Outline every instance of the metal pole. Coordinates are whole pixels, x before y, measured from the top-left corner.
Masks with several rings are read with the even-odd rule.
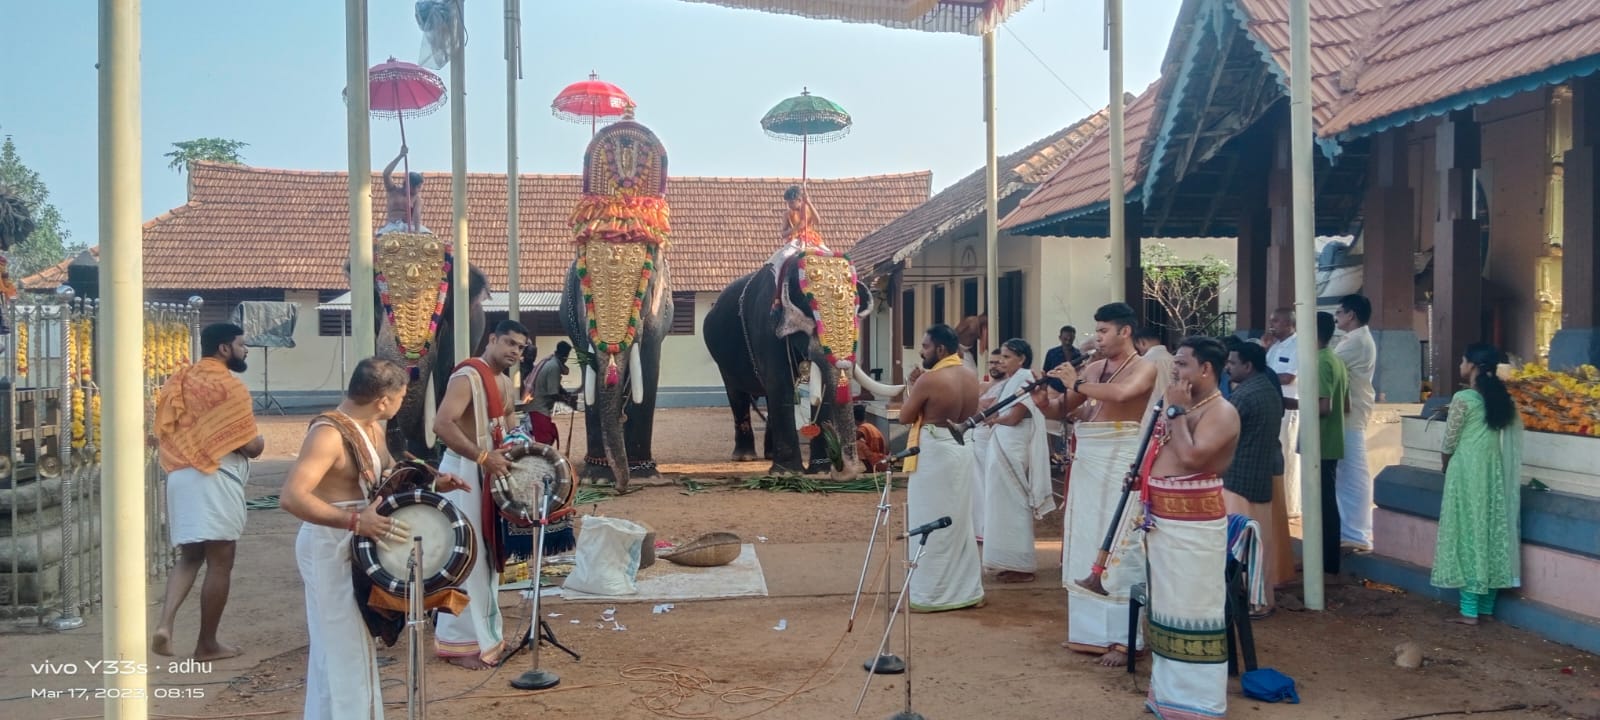
[[[103,501],[101,507],[104,536],[117,541],[102,545],[102,572],[106,596],[101,659],[146,664],[146,628],[144,450],[145,411],[142,394],[143,373],[141,171],[140,0],[101,0],[99,24],[99,186],[101,255],[100,280],[105,322],[99,334],[97,363],[104,371]],[[148,714],[146,674],[142,673],[103,673],[105,717],[111,720],[143,720]],[[99,439],[97,430],[85,428],[92,444]]]
[[[347,136],[350,238],[349,243],[351,305],[350,309],[351,335],[355,354],[363,359],[375,354],[377,320],[374,295],[372,196],[368,70],[367,66],[368,44],[367,40],[368,16],[367,0],[346,0]]]
[[[469,246],[467,214],[466,141],[464,46],[465,41],[463,3],[457,1],[453,45],[450,58],[451,76],[450,94],[452,146],[452,200],[454,253],[452,275],[454,310],[452,319],[455,354],[458,360],[470,356],[473,350],[470,327]]]
[[[984,116],[986,139],[985,206],[986,288],[984,313],[991,328],[998,328],[998,290],[998,169],[996,115],[996,87],[995,34],[993,30],[983,34],[983,82]]]
[[[505,0],[506,14],[505,22],[506,42],[507,167],[508,247],[508,318],[514,322],[520,322],[520,279],[519,200],[517,106],[517,82],[520,77],[520,0]]]
[[[1122,0],[1106,0],[1106,27],[1109,56],[1109,74],[1110,94],[1108,110],[1110,177],[1108,206],[1112,264],[1109,287],[1109,297],[1114,301],[1125,301],[1128,297],[1126,282],[1128,255],[1125,248],[1126,238],[1125,219],[1126,201],[1125,197],[1123,45],[1122,18]]]
[[[1309,15],[1308,0],[1292,0],[1290,5],[1291,45],[1291,157],[1294,279],[1297,314],[1299,366],[1297,382],[1301,390],[1300,456],[1302,484],[1303,532],[1304,604],[1311,610],[1324,610],[1324,592],[1320,465],[1321,452],[1317,400],[1319,387],[1316,327],[1316,290],[1314,274],[1314,256],[1313,128],[1311,119]]]

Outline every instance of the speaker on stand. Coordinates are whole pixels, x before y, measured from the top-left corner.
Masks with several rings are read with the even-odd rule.
[[[270,379],[270,350],[296,347],[294,336],[298,313],[298,304],[290,302],[266,301],[243,301],[232,312],[231,322],[244,330],[245,346],[262,349],[263,387],[262,396],[256,400],[256,409],[261,412],[275,412],[281,415],[285,414],[285,409],[272,393]]]

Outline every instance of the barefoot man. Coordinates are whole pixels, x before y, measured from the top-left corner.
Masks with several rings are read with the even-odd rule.
[[[1074,420],[1072,462],[1066,500],[1062,578],[1069,600],[1067,649],[1100,656],[1102,666],[1123,666],[1127,660],[1127,614],[1130,586],[1145,579],[1144,558],[1132,512],[1124,514],[1102,582],[1108,595],[1103,596],[1084,589],[1074,581],[1090,573],[1119,500],[1125,475],[1136,457],[1142,425],[1169,378],[1159,378],[1155,365],[1139,357],[1133,342],[1136,314],[1125,302],[1101,306],[1096,313],[1096,358],[1079,374],[1070,363],[1060,365],[1049,373],[1069,389],[1064,395],[1034,396],[1047,416]]]
[[[976,374],[962,364],[956,332],[945,324],[931,326],[921,340],[922,368],[914,369],[899,420],[911,425],[907,447],[919,447],[919,454],[907,459],[905,469],[910,473],[907,495],[907,525],[909,529],[948,516],[953,524],[927,535],[926,551],[911,582],[909,603],[912,612],[935,612],[982,606],[984,598],[980,555],[972,527],[972,488],[977,466],[971,445],[960,445],[943,422],[961,421],[977,413],[978,385]],[[908,542],[909,556],[915,558],[918,542]]]
[[[243,328],[224,323],[209,325],[201,332],[202,359],[174,374],[160,391],[154,428],[161,463],[167,474],[167,511],[171,543],[180,549],[178,562],[168,578],[163,610],[151,642],[152,653],[172,656],[171,640],[176,613],[191,589],[203,564],[207,570],[202,588],[200,631],[193,657],[204,662],[240,655],[239,648],[223,645],[217,638],[218,625],[228,598],[236,545],[246,522],[245,488],[249,475],[249,459],[259,457],[265,446],[253,416],[253,403],[246,385],[232,374],[247,370]]]
[[[507,558],[498,540],[498,512],[488,493],[492,478],[506,473],[509,463],[498,449],[506,431],[512,425],[513,389],[507,370],[517,364],[530,340],[528,330],[516,321],[500,321],[480,356],[463,361],[451,375],[444,399],[439,406],[433,427],[435,434],[448,447],[439,469],[463,478],[468,488],[444,495],[472,519],[479,544],[477,557],[462,590],[469,596],[469,606],[462,615],[440,615],[436,627],[436,654],[461,667],[478,670],[496,665],[504,648],[502,618],[498,604],[498,579]]]
[[[312,422],[297,459],[286,477],[280,503],[283,509],[303,521],[294,547],[304,588],[310,642],[303,713],[306,720],[356,719],[383,720],[383,699],[373,643],[352,583],[352,534],[374,539],[383,548],[408,545],[411,528],[377,513],[378,503],[369,500],[381,476],[394,464],[385,441],[385,425],[401,408],[407,385],[407,374],[398,364],[379,358],[362,360],[353,371],[344,399],[335,411],[320,415]],[[466,487],[458,478],[441,474],[435,485],[436,492]]]
[[[1142,500],[1149,513],[1145,542],[1149,568],[1149,643],[1155,655],[1146,706],[1158,719],[1177,720],[1225,717],[1228,683],[1224,580],[1229,522],[1223,500],[1223,473],[1230,463],[1239,438],[1240,420],[1235,408],[1222,398],[1218,384],[1228,352],[1213,338],[1185,339],[1174,357],[1176,379],[1165,393],[1165,411],[1152,436],[1142,471]]]

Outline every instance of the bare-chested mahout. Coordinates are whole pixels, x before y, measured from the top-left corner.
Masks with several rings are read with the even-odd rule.
[[[1136,316],[1131,307],[1121,302],[1102,306],[1095,314],[1096,359],[1080,371],[1067,362],[1055,367],[1048,375],[1061,381],[1067,392],[1059,394],[1045,385],[1034,391],[1034,401],[1048,418],[1103,427],[1130,423],[1135,426],[1146,419],[1156,389],[1166,384],[1157,374],[1155,365],[1140,357],[1133,342]],[[1115,501],[1103,501],[1119,496],[1124,475],[1131,460],[1138,433],[1130,429],[1123,433],[1134,439],[1120,441],[1120,453],[1130,456],[1091,470],[1086,463],[1075,463],[1069,482],[1067,510],[1069,527],[1079,527],[1083,532],[1069,534],[1081,538],[1077,544],[1092,557],[1099,536],[1113,520]],[[1074,642],[1069,630],[1069,640],[1062,646],[1086,653],[1100,654],[1099,664],[1112,668],[1126,665],[1127,649],[1114,642]],[[1085,574],[1091,569],[1086,562],[1081,568],[1070,562],[1064,565],[1063,572]],[[1089,450],[1081,437],[1073,437],[1077,453]],[[1068,559],[1083,553],[1074,552],[1070,543],[1064,554]],[[1088,597],[1079,603],[1085,606],[1097,600]]]

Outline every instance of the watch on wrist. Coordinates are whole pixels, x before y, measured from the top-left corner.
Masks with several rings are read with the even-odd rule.
[[[1182,406],[1176,405],[1169,405],[1166,410],[1166,415],[1168,419],[1174,419],[1183,415],[1187,414],[1188,410]]]

